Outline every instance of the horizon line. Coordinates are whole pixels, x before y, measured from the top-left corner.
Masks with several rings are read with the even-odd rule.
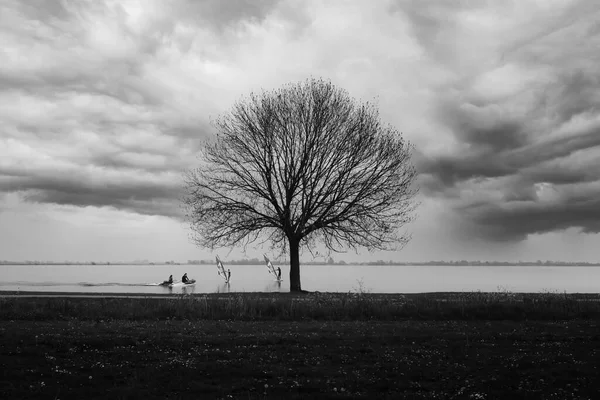
[[[342,260],[330,262],[326,260],[320,261],[300,261],[300,264],[327,265],[439,265],[484,265],[488,264],[511,265],[600,265],[600,261],[575,261],[553,260],[541,260],[529,261],[525,260],[513,261],[489,260],[466,260],[439,260],[417,261],[391,261],[378,260],[374,261],[348,262]],[[204,265],[215,263],[210,259],[205,259],[181,261],[155,261],[145,259],[141,260],[119,261],[95,261],[63,260],[59,261],[47,260],[0,260],[0,265],[98,265]],[[250,259],[243,259],[221,260],[226,263],[242,265],[247,264],[264,264],[264,260],[260,260],[256,258]],[[271,259],[275,263],[289,263],[289,259]]]

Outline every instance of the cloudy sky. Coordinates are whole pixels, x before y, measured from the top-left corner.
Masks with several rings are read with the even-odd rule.
[[[596,0],[514,0],[482,1],[376,0],[372,1],[238,0],[121,0],[0,0],[0,260],[179,260],[211,258],[213,253],[191,245],[178,200],[182,194],[182,171],[194,166],[200,141],[214,133],[209,120],[228,110],[234,101],[253,90],[270,89],[313,76],[328,79],[360,100],[377,99],[383,120],[397,127],[416,147],[414,158],[419,172],[420,204],[417,220],[408,227],[414,238],[401,252],[347,254],[335,257],[348,260],[391,260],[470,259],[524,260],[550,259],[596,261],[600,260],[600,9]],[[244,255],[238,250],[218,252],[231,258]],[[248,249],[248,257],[262,253]]]

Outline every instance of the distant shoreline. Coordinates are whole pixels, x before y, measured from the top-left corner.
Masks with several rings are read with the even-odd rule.
[[[546,267],[550,266],[557,267],[600,267],[600,263],[580,262],[547,261],[541,262],[516,262],[516,263],[496,261],[450,262],[433,261],[429,262],[389,262],[391,263],[379,262],[349,263],[341,262],[328,263],[324,262],[301,262],[301,266],[308,265],[328,266],[332,265],[339,266],[467,266],[486,267],[490,266],[511,267],[527,266],[532,267]],[[154,263],[152,262],[145,263],[135,262],[40,262],[34,261],[24,262],[0,261],[0,265],[13,266],[29,266],[33,265],[48,266],[62,266],[66,265],[83,266],[146,266],[187,265],[214,265],[212,262],[193,263],[159,262]],[[225,264],[232,265],[264,265],[264,262],[256,262],[224,261]],[[288,265],[289,261],[273,261],[274,264],[284,265]]]

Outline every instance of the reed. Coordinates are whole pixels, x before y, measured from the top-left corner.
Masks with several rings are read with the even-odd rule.
[[[196,296],[175,296],[167,299],[150,297],[120,298],[17,297],[0,299],[0,320],[101,320],[105,319],[124,320],[216,320],[267,321],[336,320],[340,321],[359,320],[373,320],[388,321],[412,319],[423,320],[533,320],[600,319],[600,296],[545,292],[530,294],[518,294],[505,291],[497,292],[434,293],[403,295],[372,294],[360,291],[353,293],[309,293],[298,296],[287,294],[242,293]]]

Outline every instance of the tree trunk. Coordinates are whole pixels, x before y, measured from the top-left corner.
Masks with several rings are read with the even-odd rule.
[[[297,292],[301,291],[300,271],[299,254],[299,241],[296,239],[289,239],[290,249],[290,292]]]

